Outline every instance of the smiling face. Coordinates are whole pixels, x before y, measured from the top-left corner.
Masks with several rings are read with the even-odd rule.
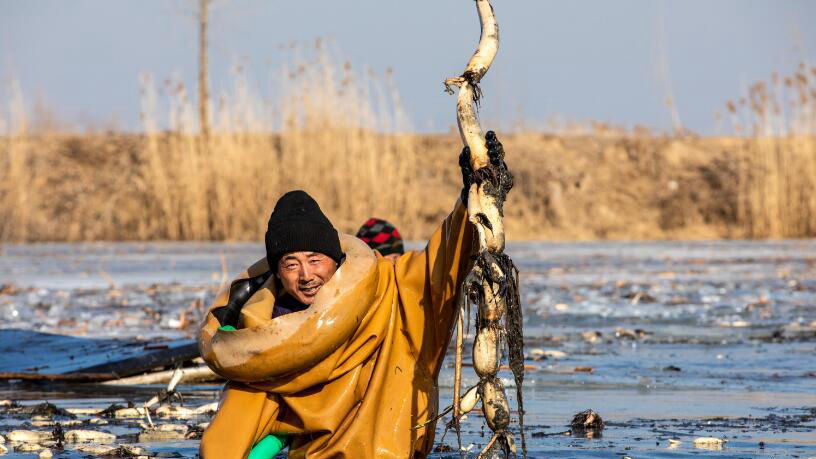
[[[283,255],[278,262],[277,274],[283,287],[284,291],[303,304],[310,305],[314,302],[315,297],[324,284],[329,281],[337,269],[337,263],[331,258],[321,253],[306,251],[290,252]]]

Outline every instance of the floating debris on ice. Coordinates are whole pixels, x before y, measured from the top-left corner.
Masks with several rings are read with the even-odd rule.
[[[695,438],[693,442],[695,447],[700,449],[717,450],[721,450],[726,440],[714,437],[699,437]]]
[[[103,455],[114,456],[116,452],[121,449],[113,446],[107,445],[81,444],[77,444],[70,447],[73,449],[81,452],[99,456],[105,456]]]
[[[603,334],[599,331],[586,331],[581,333],[581,336],[583,340],[590,343],[594,343],[602,339]]]
[[[142,408],[122,408],[114,411],[113,416],[118,419],[135,418],[140,418],[146,416],[146,409]]]
[[[218,408],[218,402],[211,402],[213,403],[206,404],[199,407],[194,410],[194,413],[199,415],[204,414],[212,414],[216,412]]]
[[[45,447],[37,443],[22,443],[15,446],[15,450],[21,452],[31,452],[33,453],[41,450]]]
[[[28,406],[11,406],[10,409],[16,414],[27,414],[32,415],[32,420],[42,420],[51,419],[56,416],[74,419],[77,416],[72,413],[49,402],[45,402],[39,404]]]
[[[104,443],[109,443],[115,441],[116,436],[112,434],[104,432],[88,430],[71,430],[65,433],[65,441],[73,443],[91,442]]]
[[[189,408],[178,406],[170,406],[167,405],[159,407],[156,411],[157,416],[161,417],[180,418],[187,418],[192,417],[197,415],[196,411]]]
[[[186,425],[174,424],[162,424],[153,429],[148,428],[139,434],[139,442],[151,442],[162,441],[181,440],[185,439],[189,429]]]
[[[672,438],[671,437],[668,441],[669,445],[668,444],[668,449],[675,449],[679,447],[682,442],[680,440]]]
[[[6,434],[7,440],[11,442],[28,443],[39,443],[47,440],[51,440],[53,436],[51,432],[43,431],[21,430],[16,430]]]
[[[605,425],[603,420],[599,414],[590,409],[575,414],[569,425],[573,434],[585,436],[589,438],[600,435],[603,430]]]
[[[529,355],[534,361],[538,361],[546,359],[563,359],[567,357],[567,355],[565,352],[557,350],[547,349],[534,348],[529,351]]]
[[[100,410],[92,408],[67,408],[66,411],[74,415],[95,415],[100,413]]]
[[[651,333],[641,329],[626,329],[618,326],[615,330],[615,336],[620,339],[626,339],[637,340],[645,337]]]
[[[65,427],[69,426],[82,425],[83,421],[75,419],[62,421],[50,420],[32,420],[31,425],[35,427],[50,427],[58,425],[58,424]]]

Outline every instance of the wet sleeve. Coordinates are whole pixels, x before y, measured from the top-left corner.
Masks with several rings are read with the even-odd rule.
[[[463,279],[468,273],[475,244],[475,230],[468,220],[466,207],[458,199],[454,210],[442,223],[430,239],[423,251],[407,253],[397,261],[397,279],[404,308],[408,330],[416,345],[430,344],[430,348],[443,354],[451,335],[457,312],[457,302]],[[426,343],[429,338],[432,342]]]

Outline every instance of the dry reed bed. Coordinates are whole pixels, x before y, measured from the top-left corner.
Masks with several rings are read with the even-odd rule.
[[[451,207],[461,185],[456,161],[460,146],[458,136],[372,134],[354,130],[350,131],[210,138],[207,148],[196,147],[202,139],[169,133],[156,136],[115,134],[74,136],[68,135],[33,136],[22,140],[0,139],[0,156],[4,161],[0,190],[0,230],[3,241],[45,241],[191,239],[259,240],[278,195],[297,187],[313,193],[337,227],[349,233],[372,214],[394,221],[409,238],[426,238]],[[771,142],[737,138],[693,138],[606,136],[566,137],[529,133],[502,136],[517,183],[507,205],[508,234],[515,239],[633,239],[755,237],[803,237],[816,235],[814,138],[796,138]],[[778,162],[765,163],[765,152],[772,152]],[[7,168],[10,156],[21,163]]]
[[[746,96],[726,104],[735,132],[749,135],[751,139],[743,144],[738,171],[738,219],[748,237],[792,237],[813,236],[816,231],[816,140],[816,68],[802,63],[791,75],[783,77],[774,72],[769,83],[759,81],[750,87]]]
[[[458,135],[413,135],[389,75],[360,74],[319,50],[311,60],[295,58],[281,70],[280,96],[272,105],[259,102],[238,70],[234,92],[219,97],[212,111],[212,135],[199,136],[193,108],[183,84],[166,83],[168,130],[161,130],[160,92],[147,75],[142,80],[144,134],[67,134],[30,131],[19,90],[11,100],[8,118],[0,121],[0,193],[0,241],[173,240],[260,240],[277,197],[296,187],[310,192],[341,231],[352,232],[369,216],[392,220],[409,239],[426,239],[450,209],[462,185],[457,160],[461,144]],[[726,105],[739,136],[711,138],[624,133],[598,129],[590,135],[551,135],[533,132],[499,133],[517,182],[505,208],[509,238],[575,240],[610,239],[782,238],[816,236],[816,68],[801,66],[792,76],[753,86],[747,96]]]

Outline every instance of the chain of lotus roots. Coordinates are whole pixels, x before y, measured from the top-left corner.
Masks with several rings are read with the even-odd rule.
[[[526,443],[523,427],[523,400],[521,390],[524,376],[522,326],[518,271],[508,255],[480,246],[480,251],[475,257],[472,269],[464,281],[457,330],[457,349],[454,403],[454,417],[451,423],[456,429],[461,452],[460,418],[481,400],[486,423],[493,432],[491,439],[480,454],[480,458],[495,449],[501,450],[506,457],[517,456],[513,438],[508,429],[510,422],[510,410],[504,386],[497,376],[503,351],[506,347],[509,366],[514,375],[517,393],[519,422],[524,457],[526,457]],[[499,216],[503,218],[503,204],[507,194],[513,185],[513,178],[504,161],[503,147],[493,132],[489,131],[485,137],[489,160],[487,165],[474,172],[471,167],[470,150],[466,146],[463,150],[460,159],[465,190],[478,188],[498,210]],[[460,398],[462,355],[464,328],[460,325],[470,314],[471,306],[476,306],[476,331],[472,353],[474,369],[480,381]],[[488,220],[476,217],[477,224],[490,224]],[[477,194],[469,191],[467,199]]]
[[[519,273],[511,258],[502,252],[480,247],[478,254],[474,256],[472,268],[464,280],[460,300],[457,324],[454,392],[454,403],[435,417],[415,428],[422,427],[453,411],[453,417],[446,427],[446,432],[453,427],[456,431],[459,448],[462,455],[460,420],[481,401],[486,423],[494,433],[478,457],[482,457],[496,449],[501,450],[506,457],[516,457],[516,449],[512,434],[508,430],[510,423],[510,408],[503,384],[497,376],[504,348],[515,380],[520,433],[523,455],[526,459],[526,440],[524,432],[522,387],[524,376],[522,318],[519,289]],[[476,171],[471,168],[469,147],[465,147],[460,156],[464,187],[461,199],[470,206],[468,200],[475,196],[472,190],[477,187],[501,212],[506,195],[513,186],[513,177],[505,165],[503,148],[493,132],[485,134],[489,160],[488,165]],[[476,309],[476,333],[472,349],[473,367],[480,381],[462,395],[461,388],[464,343],[465,319],[470,317],[474,305]],[[477,226],[485,221],[477,216],[470,216]]]
[[[469,221],[475,226],[478,237],[479,250],[462,285],[457,326],[453,405],[426,425],[453,410],[453,418],[446,431],[455,426],[461,458],[463,457],[460,422],[463,415],[472,410],[481,399],[486,422],[493,434],[478,458],[501,451],[505,457],[516,457],[516,450],[510,428],[510,408],[503,384],[497,375],[505,347],[509,365],[514,375],[516,385],[519,423],[523,455],[526,459],[526,441],[524,436],[522,385],[524,376],[522,326],[518,271],[509,256],[503,253],[505,244],[503,213],[504,201],[513,184],[513,178],[504,161],[504,149],[492,130],[482,136],[477,111],[482,93],[478,84],[492,64],[499,48],[499,29],[490,0],[474,0],[482,29],[479,44],[461,76],[445,80],[445,90],[453,94],[453,87],[458,87],[456,114],[460,135],[465,146],[459,158],[464,184],[461,200],[467,205]],[[473,366],[480,381],[462,395],[461,388],[465,322],[472,306],[476,306],[476,333],[473,345]]]

